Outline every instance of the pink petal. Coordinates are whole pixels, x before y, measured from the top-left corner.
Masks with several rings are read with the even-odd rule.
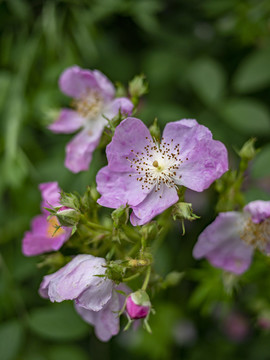
[[[180,144],[180,157],[183,162],[176,171],[175,183],[179,185],[183,185],[195,191],[202,191],[207,188],[217,179],[223,175],[228,169],[228,158],[227,151],[224,145],[220,142],[212,139],[212,135],[209,129],[202,125],[200,125],[194,120],[181,120],[176,122],[168,123],[164,130],[163,137],[165,142],[170,143],[172,142],[173,146]]]
[[[130,116],[132,113],[134,105],[133,104],[128,98],[123,97],[121,98],[117,98],[110,102],[105,108],[103,112],[103,113],[107,118],[111,119],[119,114],[119,110],[123,115]]]
[[[49,214],[49,212],[48,211],[44,209],[44,207],[48,207],[47,208],[60,206],[60,196],[61,190],[59,187],[57,182],[46,182],[48,183],[43,183],[39,184],[39,189],[41,192],[42,198],[41,209],[44,214]]]
[[[67,144],[66,149],[66,154],[65,165],[68,169],[74,173],[77,173],[84,170],[88,170],[90,163],[91,163],[93,151],[95,150],[99,143],[100,138],[102,134],[106,120],[101,118],[100,117],[97,121],[92,123],[92,127],[89,126],[80,132]]]
[[[48,126],[48,129],[55,133],[66,133],[66,134],[75,132],[76,131],[83,126],[83,125],[86,121],[86,119],[79,115],[76,111],[68,109],[62,109],[59,117],[55,122]]]
[[[32,227],[31,231],[25,233],[22,243],[22,251],[25,256],[32,256],[42,254],[48,252],[59,250],[66,241],[70,238],[71,234],[71,229],[66,227],[60,228],[65,231],[57,236],[57,231],[54,236],[50,236],[48,233],[49,224],[47,220],[47,215],[37,215],[32,221]]]
[[[75,98],[79,98],[82,94],[86,93],[90,89],[95,89],[99,87],[97,80],[94,74],[89,70],[82,69],[77,66],[73,66],[66,69],[61,75],[59,81],[59,86],[62,92],[71,97]]]
[[[105,259],[92,256],[93,255],[78,255],[65,266],[55,273],[44,277],[43,281],[40,287],[40,292],[41,296],[48,296],[52,302],[60,302],[64,300],[72,300],[76,299],[77,302],[87,308],[94,311],[99,311],[108,302],[111,297],[113,284],[111,280],[95,275],[104,275],[106,270],[105,266],[106,262]]]
[[[110,340],[112,336],[118,334],[120,328],[119,323],[119,317],[118,313],[121,309],[118,296],[114,291],[111,298],[103,308],[99,311],[95,311],[87,310],[77,305],[75,307],[77,311],[82,317],[84,320],[94,326],[96,335],[101,341],[106,342]]]
[[[177,192],[175,188],[170,188],[163,184],[162,184],[161,188],[156,192],[154,188],[147,196],[144,201],[135,206],[132,206],[133,212],[130,219],[133,226],[142,225],[148,222],[156,216],[177,202],[179,198],[178,197]]]
[[[152,138],[148,129],[140,119],[134,118],[127,118],[121,122],[119,126],[117,126],[114,136],[111,142],[107,147],[106,152],[108,160],[108,166],[112,171],[131,172],[130,163],[126,158],[134,158],[134,153],[130,150],[133,150],[136,154],[137,152],[141,153],[144,149],[145,146],[149,144],[149,140],[146,139],[152,139]]]
[[[150,191],[146,189],[142,190],[141,182],[136,180],[138,176],[130,176],[130,173],[120,173],[111,171],[107,165],[101,169],[98,173],[96,179],[98,192],[103,196],[97,201],[100,205],[112,208],[117,208],[122,205],[136,205],[143,201],[149,192]]]
[[[97,70],[95,70],[91,72],[94,76],[103,96],[108,100],[111,100],[115,95],[115,88],[111,81],[107,78],[104,74]]]
[[[242,231],[246,220],[244,215],[238,212],[230,212],[220,213],[213,223],[212,223],[201,233],[193,250],[193,256],[198,259],[199,258],[206,257],[213,266],[238,274],[240,274],[247,270],[250,265],[253,253],[253,248],[245,243],[240,237]]]
[[[244,207],[244,211],[248,212],[251,214],[252,220],[256,224],[261,222],[270,217],[270,201],[266,201],[256,200],[258,201],[253,201],[248,204]]]

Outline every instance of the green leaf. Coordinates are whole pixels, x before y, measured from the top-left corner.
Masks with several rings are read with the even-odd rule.
[[[89,329],[88,325],[77,315],[72,304],[70,303],[63,303],[59,304],[54,304],[53,306],[49,306],[41,308],[34,309],[30,314],[29,319],[29,325],[33,332],[44,338],[59,340],[74,340],[82,338],[88,333]]]
[[[227,123],[240,132],[246,134],[250,136],[259,135],[266,135],[266,136],[270,134],[270,118],[268,110],[261,102],[246,98],[240,99],[234,99],[230,100],[225,104],[221,110],[221,115],[226,123]]]
[[[79,346],[72,345],[68,345],[64,344],[66,345],[58,345],[50,347],[48,354],[48,360],[90,360],[88,356]]]
[[[22,327],[20,323],[14,320],[4,323],[0,326],[0,359],[3,360],[10,360],[15,359],[15,357],[18,353],[20,349],[22,341],[23,335],[23,331]]]
[[[212,59],[208,58],[201,58],[192,63],[189,69],[188,73],[188,77],[191,85],[193,89],[201,100],[206,104],[210,105],[214,104],[222,99],[225,89],[225,76],[224,71],[218,62]]]
[[[269,164],[270,160],[270,144],[269,144],[264,147],[261,150],[255,158],[252,163],[251,173],[254,178],[261,178],[266,176],[270,176],[270,168]]]
[[[233,81],[233,85],[235,90],[241,93],[245,93],[262,89],[270,84],[270,49],[269,48],[253,52],[252,54],[245,58],[238,68],[235,74]]]

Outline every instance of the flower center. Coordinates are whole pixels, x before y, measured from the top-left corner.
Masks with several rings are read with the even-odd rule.
[[[56,216],[52,216],[48,221],[47,219],[48,224],[47,231],[47,235],[50,237],[59,236],[65,233],[64,229],[60,228],[57,229],[58,226],[59,228],[59,224]]]
[[[151,138],[145,137],[148,143],[144,148],[142,152],[136,152],[132,149],[133,158],[125,157],[131,163],[130,167],[134,169],[135,173],[130,174],[129,176],[137,176],[136,180],[141,182],[142,190],[146,189],[151,190],[154,186],[157,193],[161,189],[161,185],[164,184],[169,188],[176,187],[175,180],[182,178],[176,172],[183,161],[180,157],[180,144],[174,144],[172,138],[170,143],[166,143],[162,137],[160,145],[159,143]]]
[[[77,111],[81,116],[86,118],[90,120],[95,119],[101,112],[101,110],[103,106],[103,98],[99,92],[95,90],[88,90],[87,92],[82,95],[79,99],[75,99],[73,103],[74,106]]]
[[[265,251],[267,245],[270,239],[270,218],[267,219],[257,224],[253,223],[251,218],[249,218],[246,223],[244,229],[240,235],[241,239],[246,243],[262,251]]]

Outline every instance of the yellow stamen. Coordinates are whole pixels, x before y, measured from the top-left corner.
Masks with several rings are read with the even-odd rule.
[[[65,231],[61,228],[57,229],[57,228],[59,225],[59,223],[56,216],[52,216],[48,221],[47,233],[49,237],[53,237],[63,235]]]

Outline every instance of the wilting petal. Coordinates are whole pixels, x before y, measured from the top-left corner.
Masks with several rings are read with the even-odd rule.
[[[83,125],[86,121],[85,117],[80,116],[78,112],[73,110],[67,109],[62,109],[60,113],[59,117],[55,122],[48,126],[49,129],[55,133],[66,133],[66,134],[75,132],[76,131],[83,126]]]
[[[169,143],[172,147],[178,144],[180,145],[180,157],[183,162],[176,171],[176,175],[174,178],[176,184],[186,186],[186,187],[196,191],[202,191],[207,188],[217,179],[223,175],[228,169],[228,158],[227,151],[224,145],[220,142],[212,139],[212,135],[209,129],[202,125],[199,125],[196,120],[181,120],[167,124],[164,130],[163,137],[165,142]]]
[[[107,165],[99,171],[96,178],[98,192],[102,195],[97,202],[101,205],[107,207],[113,208],[117,208],[122,205],[136,205],[143,201],[149,192],[150,191],[146,189],[142,190],[141,182],[136,180],[138,178],[135,176],[128,176],[132,174],[126,173],[119,173],[111,171]]]
[[[209,225],[200,235],[196,244],[193,250],[193,256],[198,259],[199,258],[206,257],[212,265],[237,274],[240,274],[247,270],[251,263],[253,252],[253,248],[245,243],[240,237],[241,233],[243,230],[245,222],[245,216],[238,212],[225,212],[218,215],[214,222]]]
[[[111,100],[114,97],[115,93],[115,88],[111,81],[107,78],[104,74],[97,70],[95,70],[91,72],[94,76],[100,89],[102,94],[107,100]]]
[[[106,148],[106,152],[108,160],[108,167],[113,171],[126,172],[135,171],[130,168],[130,163],[127,158],[131,159],[135,157],[134,153],[141,153],[146,145],[149,145],[149,140],[147,139],[152,139],[149,131],[142,121],[136,118],[127,118],[121,122],[119,126],[116,127],[115,133],[111,142]]]
[[[121,98],[117,98],[110,102],[106,107],[103,112],[103,113],[107,118],[111,119],[119,114],[119,110],[123,115],[129,116],[133,113],[132,112],[134,106],[133,103],[127,98],[123,97]]]
[[[40,295],[49,297],[52,302],[60,302],[64,300],[75,300],[80,304],[80,297],[82,294],[82,300],[84,307],[86,303],[85,296],[85,292],[88,291],[87,308],[91,310],[98,311],[108,302],[111,297],[112,291],[112,281],[96,275],[104,275],[106,270],[105,266],[106,262],[105,259],[92,256],[93,255],[78,255],[65,266],[55,273],[50,275],[45,276],[40,288]]]
[[[61,228],[57,230],[53,236],[51,236],[52,231],[49,229],[50,224],[47,220],[47,215],[37,215],[32,221],[32,227],[31,231],[26,232],[22,242],[22,251],[25,256],[32,256],[41,254],[47,252],[59,250],[62,246],[69,238],[71,235],[71,229],[66,227]]]
[[[144,200],[136,206],[132,206],[133,211],[135,216],[131,216],[130,220],[133,225],[142,225],[148,222],[157,215],[161,213],[168,208],[177,202],[179,198],[178,197],[177,192],[175,188],[170,188],[166,185],[162,185],[160,190],[156,191],[153,188],[151,192]]]
[[[244,211],[248,212],[251,214],[252,220],[256,224],[261,222],[270,217],[270,201],[266,201],[256,200],[258,201],[253,201],[248,204],[244,207]]]
[[[74,98],[78,98],[85,93],[90,89],[95,89],[99,88],[97,80],[95,76],[92,71],[82,69],[77,66],[73,66],[66,69],[61,75],[59,81],[59,86],[62,92],[69,96]]]
[[[90,127],[86,128],[80,132],[67,144],[66,149],[66,154],[65,165],[71,172],[77,173],[84,170],[88,170],[90,164],[92,159],[92,155],[94,151],[98,145],[101,137],[106,120],[101,118],[96,121],[90,129]]]
[[[119,323],[119,317],[118,313],[121,309],[119,300],[119,296],[113,290],[112,296],[105,306],[99,311],[94,311],[88,310],[76,304],[76,308],[77,312],[81,315],[84,320],[94,326],[96,335],[100,340],[105,342],[109,340],[114,335],[118,334],[120,328]]]

